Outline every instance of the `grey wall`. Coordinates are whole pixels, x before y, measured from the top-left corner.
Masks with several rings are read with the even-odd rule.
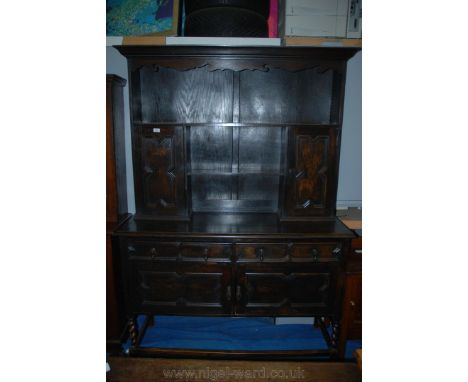
[[[345,95],[341,149],[337,202],[337,206],[342,206],[361,207],[362,201],[362,94],[362,52],[360,52],[348,61]]]
[[[341,147],[340,169],[339,178],[337,203],[338,207],[343,206],[361,206],[362,194],[361,182],[362,178],[361,164],[362,114],[361,115],[362,76],[361,72],[362,62],[362,54],[360,52],[348,62],[347,79],[345,93],[343,128]],[[124,89],[124,96],[126,140],[127,178],[128,182],[127,187],[129,212],[135,212],[131,150],[128,84]],[[106,71],[110,74],[116,74],[126,79],[128,77],[126,60],[115,48],[107,47],[107,52]]]
[[[126,156],[127,183],[128,208],[130,213],[135,213],[135,206],[133,182],[133,171],[131,153],[131,146],[129,100],[129,92],[128,81],[124,89],[124,104],[125,126]],[[119,76],[128,80],[127,65],[126,59],[113,47],[106,47],[106,73],[119,75]]]

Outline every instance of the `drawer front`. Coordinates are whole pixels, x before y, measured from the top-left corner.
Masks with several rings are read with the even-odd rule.
[[[251,243],[253,244],[240,244],[236,245],[236,256],[237,262],[241,263],[260,262],[284,262],[288,261],[287,252],[288,246],[285,244]]]
[[[238,263],[252,263],[263,262],[267,263],[286,262],[308,262],[312,263],[321,262],[332,262],[341,260],[341,243],[337,242],[314,242],[316,243],[292,244],[294,243],[284,244],[256,243],[248,244],[240,244],[236,245],[236,258]]]
[[[188,243],[174,242],[170,243],[143,241],[128,241],[127,250],[129,260],[173,261],[180,261],[206,263],[213,262],[230,262],[232,253],[231,249],[231,245],[227,244],[207,243]]]
[[[291,262],[320,262],[339,261],[341,258],[342,247],[340,242],[330,242],[324,243],[319,242],[313,243],[296,244],[291,247]]]

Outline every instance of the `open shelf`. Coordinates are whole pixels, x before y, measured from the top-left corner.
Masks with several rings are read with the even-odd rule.
[[[193,212],[225,212],[229,211],[252,212],[277,212],[280,200],[280,188],[283,183],[284,165],[282,165],[284,128],[278,127],[253,127],[215,126],[201,127],[196,128],[186,127],[187,162],[189,169],[187,174],[191,192],[191,204]]]

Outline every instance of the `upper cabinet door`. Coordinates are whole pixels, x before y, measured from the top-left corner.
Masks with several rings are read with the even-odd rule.
[[[319,217],[334,216],[335,210],[337,186],[336,182],[338,161],[337,154],[337,142],[339,130],[335,128],[319,127],[290,127],[288,141],[288,168],[286,192],[283,213],[283,219],[295,219],[302,217],[321,216]]]
[[[141,131],[137,136],[136,148],[139,153],[136,157],[135,188],[137,214],[144,217],[170,216],[179,218],[187,216],[187,207],[185,185],[184,146],[183,127],[177,126],[175,127],[140,127]]]

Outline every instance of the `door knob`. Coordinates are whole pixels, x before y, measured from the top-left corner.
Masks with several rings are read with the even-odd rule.
[[[263,263],[264,259],[264,249],[262,248],[261,247],[258,251],[258,256],[261,262],[262,261]]]
[[[312,260],[314,261],[318,261],[319,251],[315,248],[314,247],[311,251]]]

